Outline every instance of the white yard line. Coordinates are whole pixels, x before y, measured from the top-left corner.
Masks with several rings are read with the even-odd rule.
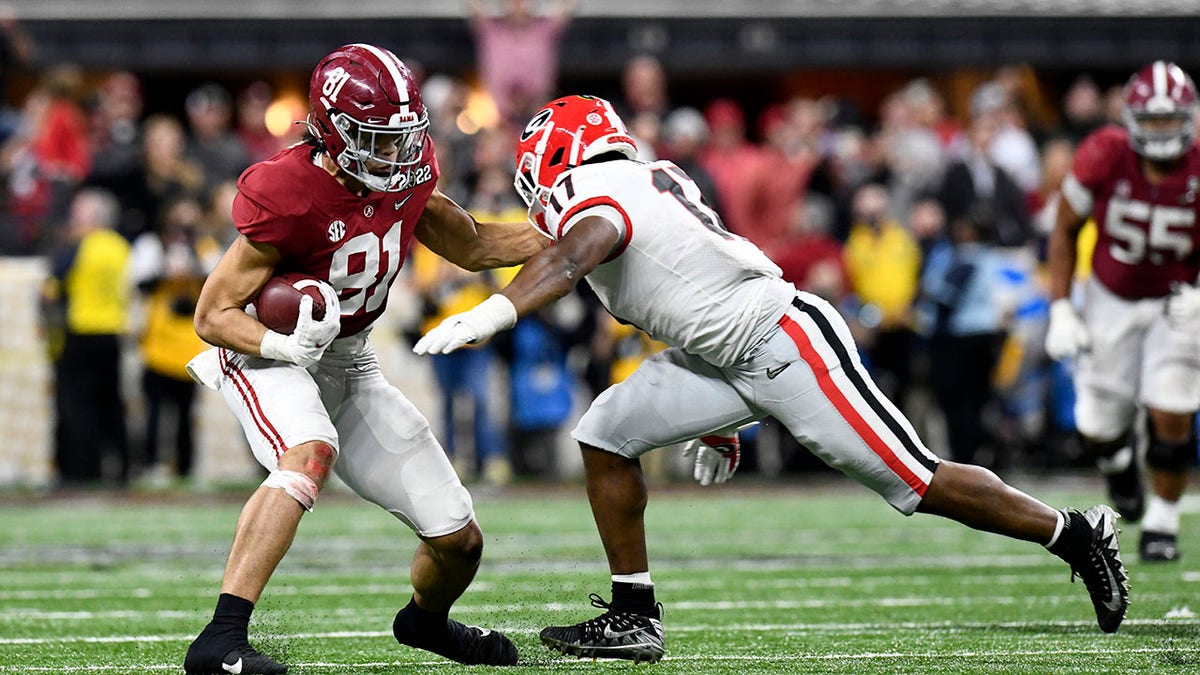
[[[849,623],[833,623],[721,624],[722,631],[751,633],[774,632],[800,632],[813,634],[868,635],[901,631],[910,632],[959,632],[983,629],[1020,630],[1054,628],[1086,628],[1095,625],[1091,620],[1073,621],[955,622]],[[187,642],[195,638],[192,634],[170,635],[72,636],[45,638],[0,638],[0,645],[32,645],[81,643],[86,644],[103,644]],[[262,635],[278,641],[393,638],[391,631],[331,631],[325,632],[286,634],[271,633]],[[1127,619],[1122,626],[1158,627],[1200,626],[1200,619]],[[671,624],[666,628],[673,633],[689,633],[710,632],[714,627],[710,624]],[[508,626],[495,627],[511,634],[537,634],[538,628]]]
[[[1167,646],[1123,649],[1101,648],[1073,649],[1043,649],[1024,651],[967,651],[935,652],[902,651],[870,653],[751,655],[731,655],[709,654],[691,656],[665,657],[663,663],[767,663],[788,662],[797,663],[829,661],[892,661],[900,659],[988,659],[1008,657],[1047,656],[1087,656],[1125,654],[1200,654],[1200,647],[1183,647]],[[289,664],[302,669],[399,668],[446,666],[446,660],[416,661],[350,662],[345,663],[327,662],[306,662]],[[70,673],[127,671],[131,665],[32,666],[0,666],[0,673],[18,673],[43,672]],[[526,666],[554,664],[555,669],[596,668],[592,660],[557,660],[549,662],[538,659],[524,662]],[[138,671],[179,671],[179,664],[137,664]]]
[[[750,600],[674,601],[666,605],[670,611],[789,610],[793,609],[923,607],[989,604],[993,605],[1056,604],[1064,601],[1075,602],[1075,594],[1026,594],[1016,596],[993,595],[983,596],[968,595],[959,597],[931,596],[884,597],[870,598],[806,598],[791,600]],[[207,607],[199,607],[193,610],[45,610],[33,608],[16,608],[0,610],[0,622],[19,622],[31,620],[80,621],[123,619],[190,619],[207,614]],[[455,605],[455,614],[490,614],[526,612],[535,607],[545,611],[560,612],[577,611],[583,606],[581,602],[554,602],[538,606],[527,603],[492,603]],[[365,612],[361,609],[343,608],[310,612],[326,616],[361,616]],[[1144,594],[1139,594],[1139,601],[1172,600],[1177,595],[1166,593]]]
[[[71,589],[36,587],[0,591],[0,601],[63,600],[113,598],[149,598],[210,597],[213,592],[207,579],[200,580],[201,587],[178,587],[178,576],[174,575],[167,584],[157,587],[140,586],[129,588],[107,578],[107,582],[116,584],[105,589],[87,588]],[[777,590],[844,587],[875,588],[901,585],[943,587],[948,582],[944,575],[896,575],[869,576],[861,578],[841,577],[754,579],[740,578],[738,586],[749,590],[764,589]],[[407,594],[407,579],[402,575],[397,575],[395,584],[309,584],[291,583],[298,579],[325,574],[299,574],[288,572],[277,575],[269,596],[326,596]],[[1056,584],[1066,580],[1065,567],[1063,571],[1032,574],[967,575],[953,579],[954,586],[985,585],[991,587],[1037,583]],[[721,579],[679,579],[659,583],[673,592],[728,588],[728,581]],[[471,585],[472,592],[490,591],[500,588],[518,593],[526,588],[540,591],[546,587],[546,581],[510,582],[478,580]],[[578,580],[558,583],[565,592],[582,589],[586,591],[602,582],[602,577],[585,576]],[[1180,582],[1200,583],[1200,571],[1178,572]],[[95,583],[96,576],[92,571],[61,582]],[[146,579],[139,573],[138,580],[144,584]],[[219,584],[219,578],[213,578],[211,585]],[[804,571],[793,569],[794,574],[802,575]]]

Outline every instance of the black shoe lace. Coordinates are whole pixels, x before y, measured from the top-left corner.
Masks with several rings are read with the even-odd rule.
[[[603,609],[607,611],[612,611],[612,607],[611,603],[605,601],[602,597],[595,593],[591,593],[589,596],[592,606],[599,609]]]

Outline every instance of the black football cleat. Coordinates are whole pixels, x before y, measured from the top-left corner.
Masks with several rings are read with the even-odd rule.
[[[429,651],[462,664],[471,665],[514,666],[518,661],[518,653],[514,644],[502,633],[490,629],[466,625],[447,617],[447,625],[445,633],[436,636],[418,635],[405,629],[401,620],[402,609],[393,624],[393,634],[400,644]]]
[[[663,657],[665,648],[665,636],[662,624],[659,618],[628,612],[616,611],[598,595],[592,593],[590,597],[593,607],[607,610],[603,615],[571,626],[547,627],[540,632],[540,640],[549,648],[566,655],[591,658],[628,659],[636,662],[656,663]],[[660,616],[662,605],[658,605]]]
[[[282,675],[288,672],[287,666],[277,662],[254,649],[248,642],[238,645],[221,644],[220,640],[208,639],[203,632],[190,646],[185,657],[184,668],[187,675]]]
[[[1139,543],[1139,549],[1140,559],[1144,562],[1166,562],[1178,560],[1180,556],[1177,543],[1177,535],[1143,530]]]
[[[1056,553],[1070,565],[1073,581],[1076,576],[1082,579],[1092,601],[1100,629],[1107,633],[1116,632],[1125,617],[1128,606],[1129,588],[1128,575],[1119,554],[1118,531],[1115,523],[1117,516],[1109,506],[1097,505],[1082,513],[1074,510],[1064,511],[1064,515],[1069,521],[1066,526],[1070,533],[1064,531],[1062,545],[1054,547]]]

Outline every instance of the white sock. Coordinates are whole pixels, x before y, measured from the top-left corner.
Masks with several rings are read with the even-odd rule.
[[[1054,532],[1048,543],[1044,544],[1046,548],[1050,548],[1055,544],[1062,532],[1065,526],[1065,517],[1062,511],[1056,511],[1057,520]]]
[[[630,574],[612,575],[612,581],[614,582],[634,584],[646,587],[654,587],[649,571]]]
[[[1141,522],[1142,530],[1165,534],[1178,534],[1180,527],[1180,507],[1179,502],[1169,502],[1156,495],[1150,495],[1148,501],[1146,512]]]

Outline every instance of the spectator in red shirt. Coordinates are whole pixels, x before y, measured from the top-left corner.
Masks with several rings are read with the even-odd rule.
[[[15,232],[3,238],[16,240],[12,247],[19,253],[32,253],[40,249],[55,225],[65,222],[67,209],[75,188],[88,173],[91,159],[88,123],[79,101],[83,75],[76,65],[61,65],[49,70],[25,102],[21,129],[9,139],[0,155],[0,164],[8,175],[8,210]]]
[[[511,127],[520,128],[532,112],[545,100],[552,97],[557,77],[559,43],[574,11],[577,0],[555,0],[549,13],[543,16],[531,12],[529,0],[504,0],[504,11],[499,15],[490,15],[483,0],[470,0],[471,26],[475,36],[476,56],[484,84],[494,101],[502,119]]]
[[[721,207],[720,215],[730,231],[741,234],[752,228],[752,188],[763,151],[747,140],[744,114],[740,105],[729,99],[717,99],[707,105],[704,112],[710,131],[710,143],[700,156],[700,163],[713,179]]]
[[[770,258],[780,254],[787,243],[789,226],[795,217],[795,203],[805,195],[812,172],[819,159],[817,149],[810,144],[814,126],[821,127],[821,122],[814,125],[813,118],[820,116],[817,102],[805,99],[798,99],[787,104],[770,107],[759,117],[760,132],[764,142],[757,173],[751,186],[751,216],[740,233],[760,247]]]
[[[799,289],[812,292],[816,282],[815,276],[825,274],[827,270],[816,273],[817,268],[827,264],[832,264],[840,277],[839,289],[849,288],[849,281],[846,271],[841,244],[830,235],[834,216],[834,206],[829,198],[815,194],[792,201],[788,235],[774,259],[782,271],[783,278],[792,283]]]

